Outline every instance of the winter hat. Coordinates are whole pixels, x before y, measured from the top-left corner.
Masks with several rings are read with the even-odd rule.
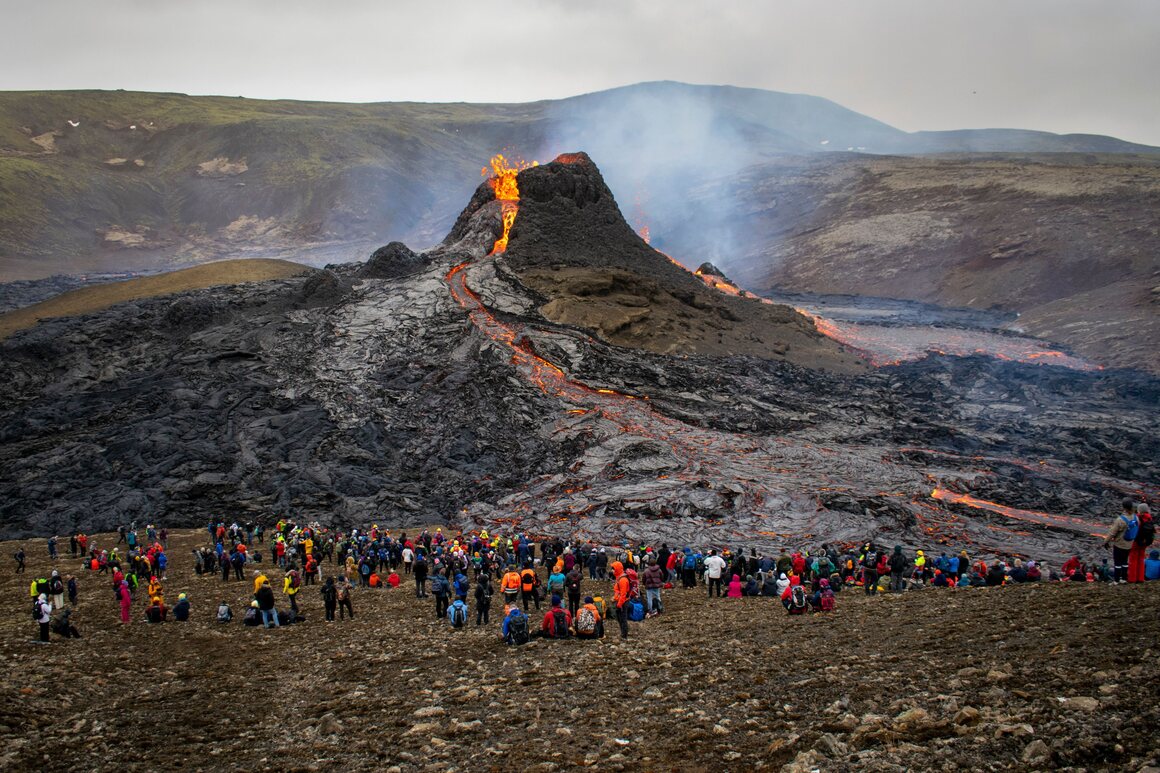
[[[584,604],[589,604],[594,603],[594,599],[590,596],[586,596],[584,599]],[[1158,551],[1153,551],[1154,555],[1158,554]]]
[[[46,594],[42,593],[38,595],[38,600],[42,602],[46,602],[47,598]]]
[[[179,600],[185,600],[188,596],[184,593],[180,593],[178,597]]]
[[[562,602],[561,597],[557,594],[553,594],[551,600],[552,606],[560,606]]]

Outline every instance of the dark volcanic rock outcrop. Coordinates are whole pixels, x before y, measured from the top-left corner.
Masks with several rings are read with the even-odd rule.
[[[500,205],[482,185],[444,244],[406,275],[381,280],[367,266],[127,302],[89,316],[47,320],[0,343],[0,377],[8,388],[0,416],[0,531],[8,535],[102,529],[130,519],[194,525],[211,516],[268,518],[285,515],[328,522],[519,524],[530,532],[707,542],[883,539],[911,544],[940,540],[976,551],[1017,550],[1056,556],[1091,543],[1090,531],[1123,493],[1146,491],[1160,454],[1156,380],[1134,374],[1077,372],[976,358],[938,358],[877,371],[841,367],[829,340],[785,338],[801,322],[791,310],[719,295],[654,252],[626,227],[592,163],[583,159],[522,172],[524,195],[507,254],[485,259],[499,231]],[[944,504],[929,497],[935,485],[1043,514],[1005,514]],[[765,356],[741,356],[730,341],[753,333]],[[388,267],[417,262],[398,245],[381,254]],[[804,351],[825,371],[794,364],[793,352]],[[672,355],[655,353],[672,336],[685,338]],[[765,329],[786,347],[781,355],[759,336]]]

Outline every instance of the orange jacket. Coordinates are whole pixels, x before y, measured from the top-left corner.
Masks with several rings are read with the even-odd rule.
[[[525,592],[530,592],[539,584],[537,575],[533,569],[527,568],[522,571],[520,575],[522,583],[522,590]]]
[[[623,607],[629,600],[630,583],[627,575],[623,574],[616,580],[614,587],[614,600],[618,608]]]
[[[514,571],[509,571],[504,576],[501,585],[501,589],[505,591],[515,591],[520,589],[521,583],[520,574]]]

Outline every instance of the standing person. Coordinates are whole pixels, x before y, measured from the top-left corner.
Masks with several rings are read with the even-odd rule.
[[[428,566],[424,554],[420,553],[416,555],[414,563],[413,570],[416,587],[416,598],[427,598],[426,582],[428,571]]]
[[[401,556],[404,568],[404,576],[412,573],[412,566],[416,555],[408,543],[402,551]]]
[[[871,543],[866,543],[865,550],[862,560],[864,591],[866,595],[875,595],[877,591],[878,579],[877,564],[878,566],[878,555]]]
[[[489,623],[489,612],[491,604],[492,590],[490,575],[485,573],[478,578],[475,590],[475,598],[477,613],[477,626]]]
[[[1139,522],[1136,516],[1136,503],[1130,498],[1123,498],[1122,503],[1122,511],[1113,522],[1110,530],[1104,541],[1104,547],[1112,546],[1114,581],[1118,583],[1127,583],[1127,579],[1129,555],[1138,530]]]
[[[49,643],[49,625],[51,621],[52,609],[52,604],[47,600],[47,595],[43,593],[39,595],[34,603],[34,616],[39,626],[39,642],[44,643]]]
[[[513,606],[517,603],[521,585],[520,575],[515,569],[514,565],[509,565],[507,571],[504,575],[501,582],[501,588],[504,598],[505,607]]]
[[[53,569],[49,581],[49,590],[54,608],[59,609],[63,607],[64,603],[65,584],[57,569]]]
[[[890,588],[892,593],[901,593],[904,589],[904,575],[906,570],[909,566],[909,561],[903,553],[902,545],[896,545],[889,562],[891,577],[891,584]],[[959,558],[961,564],[962,557]]]
[[[345,619],[346,615],[349,614],[350,619],[354,619],[351,596],[353,588],[349,582],[344,576],[340,576],[337,586],[337,597],[340,619]]]
[[[614,583],[614,602],[616,606],[616,614],[621,633],[621,640],[628,640],[628,620],[630,600],[630,581],[626,574],[622,574]]]
[[[326,622],[331,623],[335,621],[335,613],[337,606],[337,589],[335,585],[333,577],[327,577],[324,584],[321,589],[321,594],[324,602],[325,618]]]
[[[270,629],[272,620],[273,627],[280,627],[277,613],[275,609],[275,598],[271,587],[268,580],[262,583],[255,596],[262,619],[264,627]]]
[[[445,617],[450,603],[450,584],[444,575],[442,568],[437,568],[432,578],[431,587],[435,603],[435,615],[436,619],[441,619]]]
[[[1155,535],[1155,527],[1150,509],[1147,504],[1142,503],[1136,506],[1137,529],[1129,555],[1128,562],[1127,579],[1129,583],[1138,583],[1145,581],[1145,555],[1149,547],[1153,544]]]
[[[302,584],[301,576],[293,563],[284,578],[283,587],[284,594],[288,597],[291,610],[293,615],[297,617],[299,613],[299,609],[297,603],[296,598]]]
[[[665,581],[663,572],[656,557],[650,556],[648,565],[643,574],[642,579],[646,592],[646,613],[649,618],[663,613],[663,606],[661,598],[661,591]]]
[[[129,624],[131,611],[132,597],[127,580],[122,580],[117,588],[118,600],[120,606],[121,620],[122,624]]]
[[[528,611],[528,604],[529,600],[533,601],[537,610],[540,610],[540,599],[539,588],[541,584],[538,575],[532,565],[531,558],[520,573],[521,587],[521,596],[525,613]]]
[[[581,600],[581,596],[582,574],[579,563],[576,563],[566,576],[565,583],[565,587],[567,594],[569,611],[574,620],[579,609]]]
[[[16,568],[15,573],[20,574],[25,572],[25,568],[26,554],[22,547],[19,547],[15,553],[14,558],[16,562]]]
[[[718,599],[722,594],[722,581],[723,573],[726,568],[726,563],[724,559],[716,554],[716,550],[711,549],[708,556],[704,561],[705,574],[708,578],[708,593],[709,597],[714,597],[714,590]]]
[[[57,557],[57,543],[58,539],[55,535],[50,538],[49,539],[47,544],[50,560],[56,561]],[[45,641],[47,641],[46,637]]]

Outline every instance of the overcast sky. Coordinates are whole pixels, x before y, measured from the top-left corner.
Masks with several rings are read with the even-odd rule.
[[[713,0],[566,0],[482,2],[359,0],[63,0],[18,3],[0,0],[0,90],[103,88],[339,101],[524,101],[563,97],[652,79],[737,85],[821,96],[905,130],[1004,127],[1105,134],[1160,146],[1160,0]]]

